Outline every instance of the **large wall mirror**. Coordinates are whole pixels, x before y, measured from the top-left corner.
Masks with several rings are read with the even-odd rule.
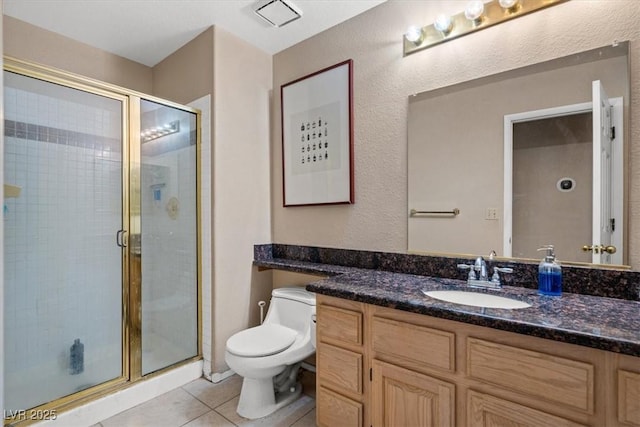
[[[563,262],[623,265],[629,263],[625,252],[627,228],[626,178],[630,96],[628,46],[625,42],[415,95],[409,97],[408,135],[408,248],[411,252],[492,256],[523,259],[538,259],[543,255],[536,250],[543,245],[554,244],[558,258]]]

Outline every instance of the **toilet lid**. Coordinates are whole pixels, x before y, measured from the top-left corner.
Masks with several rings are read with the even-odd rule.
[[[227,351],[238,356],[251,357],[257,357],[266,356],[278,353],[285,350],[293,344],[297,334],[295,330],[286,327],[278,324],[266,324],[241,331],[235,334],[227,340]]]

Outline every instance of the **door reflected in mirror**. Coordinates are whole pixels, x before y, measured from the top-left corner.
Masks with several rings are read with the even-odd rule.
[[[412,96],[409,100],[408,137],[408,250],[413,252],[442,253],[489,256],[494,250],[498,257],[539,258],[536,249],[542,245],[554,244],[560,261],[621,265],[626,263],[625,245],[624,160],[628,129],[629,94],[628,43],[621,43],[616,46],[610,46]],[[611,108],[592,102],[596,85],[606,88],[606,95],[600,97],[613,104]],[[459,215],[409,214],[413,211],[450,211],[460,209]],[[609,120],[610,124],[600,124],[600,120]]]

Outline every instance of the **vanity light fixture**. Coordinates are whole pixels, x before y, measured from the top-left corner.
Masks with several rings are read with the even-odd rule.
[[[512,12],[516,10],[519,4],[519,0],[499,0],[499,3],[502,8],[507,10],[508,11]]]
[[[141,143],[145,143],[168,135],[180,132],[180,124],[179,120],[178,120],[159,126],[154,127],[146,129],[141,132]]]
[[[473,0],[468,3],[464,11],[452,16],[438,15],[433,24],[422,27],[413,27],[403,36],[403,51],[405,56],[433,46],[503,22],[512,19],[555,5],[568,1],[569,0],[493,0],[486,2],[479,0]]]
[[[406,41],[407,40],[412,43],[416,44],[420,44],[423,39],[422,29],[416,26],[410,26],[405,34]]]
[[[481,23],[484,12],[484,3],[480,0],[473,0],[468,3],[464,11],[465,18],[470,21],[475,25],[479,25]]]
[[[448,15],[443,14],[439,14],[434,22],[434,26],[437,30],[446,35],[450,32],[453,27],[453,23],[451,17]]]

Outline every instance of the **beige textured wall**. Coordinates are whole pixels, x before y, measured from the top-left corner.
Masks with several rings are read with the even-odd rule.
[[[213,94],[213,81],[214,67],[213,54],[214,50],[213,45],[213,26],[202,33],[153,67],[153,95],[179,103],[185,104],[208,94]]]
[[[627,59],[625,55],[516,77],[509,73],[496,81],[474,85],[458,85],[431,93],[425,93],[410,98],[408,116],[408,206],[420,210],[448,210],[458,207],[462,213],[456,217],[413,217],[408,219],[408,247],[411,251],[477,254],[487,255],[494,249],[499,256],[503,255],[504,204],[503,200],[504,152],[504,126],[503,119],[505,115],[592,101],[592,81],[600,79],[611,97],[625,96],[627,89]],[[486,208],[497,208],[498,220],[485,220]],[[578,261],[564,252],[556,251],[561,260]],[[514,257],[523,257],[514,251]]]
[[[271,288],[271,272],[259,272],[252,267],[253,245],[271,241],[269,148],[271,91],[272,85],[272,57],[218,27],[214,27],[214,73],[213,130],[214,209],[213,213],[214,231],[214,350],[213,367],[216,372],[225,371],[224,354],[226,341],[233,333],[259,323],[258,301],[269,299]]]
[[[149,67],[99,49],[5,15],[3,15],[4,51],[6,55],[25,60],[42,64],[145,93],[152,93],[152,71]]]
[[[404,252],[407,247],[407,97],[411,94],[433,89],[610,44],[615,40],[631,40],[632,111],[640,111],[640,3],[635,0],[620,0],[612,3],[608,0],[570,1],[402,58],[402,35],[409,25],[429,23],[439,12],[458,13],[464,7],[461,1],[437,2],[389,0],[385,3],[274,56],[274,89],[287,82],[349,58],[354,59],[355,205],[323,207],[282,207],[280,96],[273,97],[273,172],[272,177],[273,241],[283,243]],[[640,267],[640,115],[632,113],[632,132],[630,164],[630,262],[635,269]]]

